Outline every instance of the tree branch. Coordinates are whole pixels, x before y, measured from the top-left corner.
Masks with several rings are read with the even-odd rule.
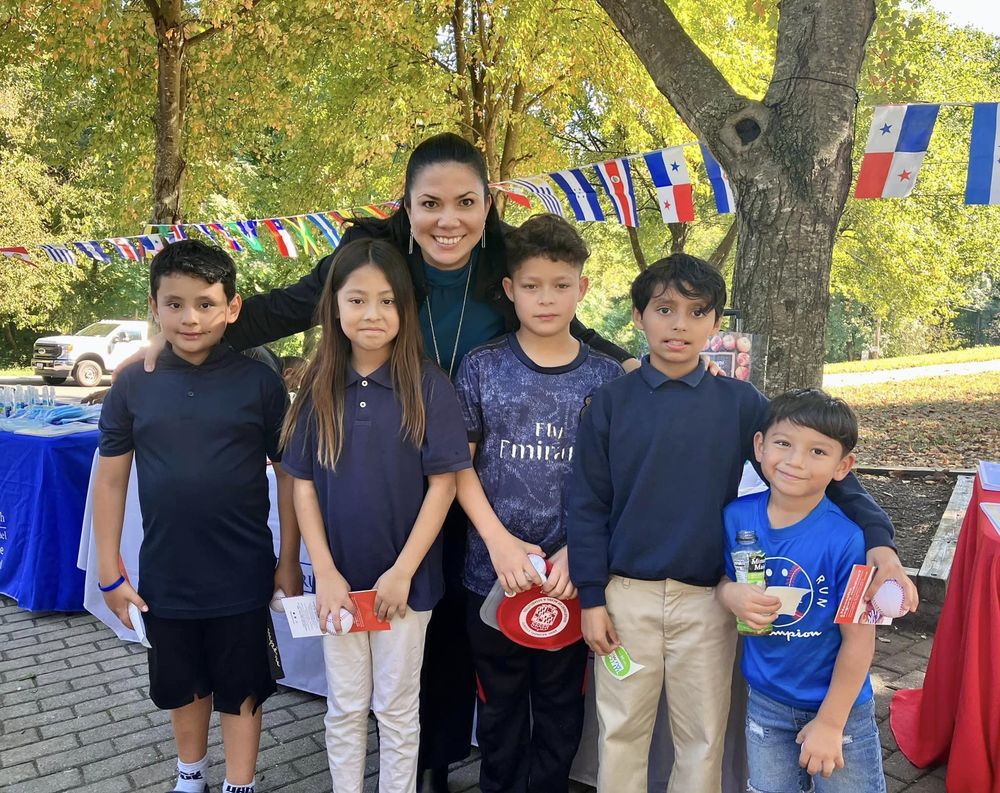
[[[219,25],[210,27],[187,39],[186,44],[187,49],[198,45],[208,38],[233,26],[236,22],[245,18],[250,15],[260,6],[270,0],[250,0],[250,6],[241,6],[230,20],[225,21]],[[154,0],[147,0],[151,2]]]

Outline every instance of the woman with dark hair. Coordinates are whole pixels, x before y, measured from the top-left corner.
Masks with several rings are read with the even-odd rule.
[[[516,317],[500,283],[506,274],[505,228],[491,199],[485,162],[479,150],[458,135],[446,133],[427,138],[414,149],[407,163],[403,196],[399,208],[387,219],[354,218],[340,245],[365,237],[391,241],[406,258],[420,309],[419,317],[427,352],[451,378],[466,352],[515,327]],[[465,628],[465,591],[461,581],[468,521],[456,503],[445,522],[443,532],[446,595],[435,609],[427,634],[421,686],[421,735],[420,768],[430,770],[433,791],[447,791],[447,765],[469,756],[475,695],[473,664]],[[315,310],[334,257],[333,253],[321,259],[311,272],[292,285],[246,299],[238,320],[227,331],[225,340],[238,350],[270,342],[314,326]],[[627,371],[638,366],[637,360],[574,319],[572,330],[578,339],[622,362]]]

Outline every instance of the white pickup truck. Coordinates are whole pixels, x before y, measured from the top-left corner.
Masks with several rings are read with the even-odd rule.
[[[44,337],[36,340],[33,347],[32,365],[35,371],[48,385],[60,385],[72,376],[80,386],[93,387],[99,385],[104,374],[112,372],[116,366],[146,343],[148,335],[148,325],[146,321],[123,320],[100,320],[71,335]]]

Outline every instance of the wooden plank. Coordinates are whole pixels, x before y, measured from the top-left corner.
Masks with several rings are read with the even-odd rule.
[[[972,476],[977,472],[973,469],[958,469],[923,467],[912,467],[898,466],[894,467],[876,466],[862,466],[856,465],[852,470],[857,473],[889,476],[898,475],[927,475],[942,474]]]
[[[974,480],[974,476],[959,476],[952,494],[918,574],[917,582],[921,600],[939,604],[943,603],[944,596],[961,527],[966,510],[971,500]]]

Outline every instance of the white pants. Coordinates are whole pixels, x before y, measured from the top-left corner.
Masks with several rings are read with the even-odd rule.
[[[415,792],[419,742],[419,689],[425,635],[431,612],[408,610],[405,617],[391,619],[391,630],[324,636],[323,646],[328,686],[328,710],[324,721],[327,752],[334,793],[362,793],[364,778],[369,710],[373,710],[379,725],[380,752],[379,793],[411,793]]]

